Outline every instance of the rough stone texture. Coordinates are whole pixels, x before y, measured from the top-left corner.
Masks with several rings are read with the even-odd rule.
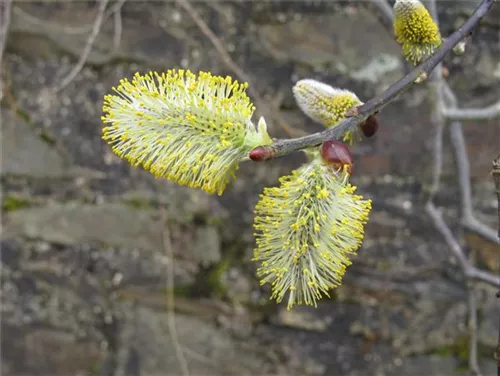
[[[4,238],[24,237],[31,239],[40,239],[47,242],[65,245],[77,244],[84,242],[98,242],[111,245],[149,250],[162,248],[161,233],[161,224],[159,220],[152,218],[155,212],[151,210],[136,210],[123,205],[104,204],[100,205],[55,204],[42,207],[38,207],[14,211],[7,216],[4,232]],[[126,228],[126,233],[121,232]]]
[[[109,12],[83,70],[66,89],[56,94],[50,90],[71,70],[82,51],[97,11],[94,3],[62,2],[45,3],[15,2],[4,65],[6,91],[2,105],[2,200],[8,211],[2,214],[2,374],[105,375],[180,375],[167,322],[166,292],[175,291],[177,333],[193,375],[299,374],[318,375],[466,375],[467,312],[465,283],[440,234],[431,225],[422,207],[423,187],[431,172],[428,144],[433,131],[428,127],[429,106],[425,84],[410,90],[379,113],[381,128],[375,137],[354,146],[355,169],[354,184],[375,203],[362,249],[347,273],[343,285],[315,309],[301,307],[290,311],[269,301],[269,287],[259,287],[252,263],[252,210],[262,189],[304,162],[300,153],[259,165],[243,163],[233,186],[220,198],[158,180],[114,156],[101,138],[100,116],[103,95],[122,78],[139,71],[180,67],[233,75],[207,38],[186,13],[173,2],[126,2],[122,10],[123,32],[119,47],[113,49],[114,17]],[[399,49],[391,34],[364,3],[300,1],[209,2],[193,4],[270,108],[256,110],[264,114],[274,137],[286,134],[268,115],[277,110],[291,127],[308,133],[321,128],[298,111],[291,89],[297,79],[310,77],[353,90],[364,101],[381,92],[409,68],[399,60]],[[500,98],[500,47],[498,19],[500,6],[496,6],[475,32],[474,41],[464,56],[450,56],[444,61],[450,72],[448,81],[465,107],[482,107]],[[488,174],[492,160],[500,148],[500,121],[496,120],[463,123],[470,156],[475,209],[479,218],[492,226],[496,225],[493,185]],[[493,289],[478,286],[480,363],[484,374],[492,374],[498,312]],[[454,161],[449,143],[445,143],[443,187],[436,200],[452,230],[460,234]],[[451,33],[474,8],[478,1],[458,1],[439,7],[443,36]],[[462,242],[474,252],[481,268],[497,268],[498,247],[466,232]],[[171,259],[164,249],[159,207],[164,206],[173,247],[175,287],[165,283]]]
[[[1,165],[2,175],[26,175],[39,178],[60,178],[65,175],[64,160],[49,144],[45,142],[33,132],[33,128],[19,117],[16,117],[11,113],[5,110],[2,114],[1,150],[2,148]]]

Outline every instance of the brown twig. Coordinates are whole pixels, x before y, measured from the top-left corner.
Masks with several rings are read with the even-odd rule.
[[[109,0],[100,0],[97,14],[92,31],[87,40],[87,42],[81,55],[79,60],[72,70],[64,77],[59,85],[54,88],[54,92],[58,92],[66,87],[79,73],[83,67],[92,49],[93,44],[100,30],[103,21],[106,8],[107,4]]]
[[[259,147],[265,155],[265,159],[270,159],[286,155],[298,150],[318,145],[325,141],[333,139],[340,139],[345,132],[353,129],[371,115],[380,110],[404,92],[414,85],[416,80],[425,75],[429,76],[433,70],[453,48],[457,44],[467,35],[472,31],[492,6],[494,0],[483,0],[472,15],[460,28],[447,38],[440,48],[435,51],[427,60],[413,69],[410,73],[394,84],[378,96],[370,100],[358,108],[358,115],[344,119],[335,126],[329,128],[324,131],[297,138],[291,139],[277,140],[274,144],[269,146]]]

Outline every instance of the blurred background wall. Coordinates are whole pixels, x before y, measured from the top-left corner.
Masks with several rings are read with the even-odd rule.
[[[109,1],[102,25],[82,70],[62,91],[53,92],[82,55],[99,8],[95,1],[36,2],[15,1],[2,69],[4,96],[1,107],[2,123],[2,375],[179,375],[181,371],[167,324],[166,292],[173,288],[166,281],[168,258],[163,242],[164,226],[159,207],[165,208],[175,261],[176,330],[192,375],[467,375],[467,286],[442,237],[431,224],[423,208],[423,192],[431,172],[429,110],[426,85],[416,86],[385,108],[379,116],[381,127],[376,136],[354,146],[355,170],[353,180],[361,193],[375,202],[363,246],[340,287],[316,309],[300,307],[289,310],[268,300],[269,290],[258,285],[252,261],[252,211],[261,190],[302,163],[302,155],[296,154],[261,164],[243,163],[237,182],[220,198],[158,180],[118,159],[101,139],[101,99],[123,77],[131,77],[133,73],[182,67],[236,77],[234,68],[185,9],[176,2]],[[192,7],[261,98],[257,113],[265,115],[273,137],[284,137],[321,130],[298,110],[290,89],[299,78],[314,78],[355,92],[363,102],[380,93],[407,71],[389,26],[369,2],[305,1],[270,1],[192,2]],[[500,6],[495,6],[480,25],[466,54],[445,59],[449,82],[463,107],[483,107],[500,99]],[[500,152],[500,120],[496,119],[463,123],[470,160],[474,207],[480,220],[496,228],[496,204],[490,172],[492,159]],[[498,245],[461,229],[454,158],[449,142],[445,141],[443,183],[436,200],[447,222],[482,269],[497,271]],[[487,375],[495,367],[492,355],[497,338],[498,315],[493,288],[478,283],[480,364]],[[470,15],[480,1],[438,1],[442,35],[449,35]]]

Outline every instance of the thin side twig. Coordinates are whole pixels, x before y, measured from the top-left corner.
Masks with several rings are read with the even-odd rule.
[[[365,3],[371,11],[375,11],[381,24],[386,28],[388,32],[392,35],[393,31],[393,22],[394,16],[392,7],[387,0],[369,0]]]
[[[449,248],[452,252],[460,267],[466,277],[475,280],[483,282],[493,286],[499,286],[499,278],[491,273],[476,268],[469,263],[462,248],[453,234],[443,219],[441,214],[432,202],[428,202],[426,205],[426,210],[432,220],[435,227],[443,236]]]
[[[476,294],[474,290],[474,283],[469,281],[468,286],[468,294],[469,322],[468,326],[469,334],[469,365],[471,376],[481,376],[481,372],[479,368],[478,360],[477,345],[478,340],[477,335],[477,330],[478,326],[477,319],[477,313]]]
[[[494,243],[498,242],[495,231],[475,218],[472,205],[472,193],[470,179],[470,165],[461,122],[453,121],[450,127],[450,136],[454,152],[456,164],[459,188],[461,197],[461,221],[464,228],[477,234]],[[457,108],[457,102],[456,96],[448,85],[444,85],[443,90],[444,96],[448,103],[447,108]]]
[[[333,139],[340,139],[345,132],[353,129],[368,117],[380,110],[404,92],[414,85],[417,79],[425,75],[429,76],[432,71],[444,58],[453,48],[457,44],[474,29],[479,22],[493,5],[493,0],[483,0],[476,10],[466,22],[456,31],[445,40],[441,47],[434,52],[426,61],[416,67],[408,74],[379,95],[366,102],[365,104],[357,108],[357,116],[347,118],[338,123],[335,127],[330,127],[324,131],[292,139],[278,140],[272,145],[259,147],[265,160],[286,155],[301,149],[318,145],[325,141]]]
[[[443,162],[443,136],[445,124],[445,120],[443,116],[442,110],[444,106],[444,100],[442,87],[444,81],[441,73],[442,71],[442,62],[439,62],[431,75],[428,87],[429,97],[429,102],[431,103],[430,118],[430,123],[434,130],[433,139],[433,163],[431,184],[429,192],[428,201],[432,201],[437,193],[439,189],[442,172]],[[437,9],[435,0],[430,0],[429,5],[430,9],[430,13],[437,25],[439,25]]]
[[[498,222],[498,230],[497,234],[499,241],[500,239],[500,155],[498,155],[492,163],[493,167],[492,168],[491,174],[493,178],[495,184],[495,188],[497,199]]]
[[[99,33],[104,17],[106,7],[109,0],[100,0],[97,15],[93,27],[92,31],[87,40],[86,44],[82,53],[79,60],[72,70],[64,77],[59,85],[54,88],[54,92],[58,92],[66,87],[80,72],[83,67],[92,49],[94,41]]]
[[[117,52],[119,48],[121,43],[122,33],[122,19],[121,10],[126,0],[118,0],[116,4],[115,5],[113,14],[114,16],[114,30],[112,50],[111,54],[113,55]]]
[[[3,65],[3,56],[5,49],[8,31],[10,26],[11,14],[12,0],[5,0],[0,3],[0,18],[1,22],[0,27],[0,102],[3,97],[3,81],[2,77]]]
[[[492,119],[496,117],[500,116],[500,101],[487,107],[477,109],[473,108],[466,109],[464,108],[447,108],[443,109],[443,115],[451,120],[483,120]]]
[[[28,23],[32,25],[36,25],[48,29],[48,31],[55,33],[63,33],[71,35],[78,35],[85,34],[92,31],[95,23],[88,24],[80,26],[72,26],[62,25],[48,21],[40,19],[34,16],[15,5],[12,9],[13,14],[21,18],[20,22]],[[106,11],[103,18],[103,22],[106,22],[111,15],[115,13],[117,9],[121,7],[120,1],[118,1],[109,7]]]
[[[12,0],[4,0],[0,5],[0,19],[2,22],[0,26],[0,63],[2,62],[3,54],[5,50],[6,43],[8,30],[10,25],[11,16]]]
[[[165,206],[162,204],[160,208],[160,215],[163,228],[162,237],[162,241],[163,247],[168,259],[167,262],[167,284],[166,288],[167,302],[167,323],[170,335],[176,356],[179,362],[183,376],[188,376],[190,375],[187,361],[184,356],[184,351],[179,341],[175,320],[175,298],[174,285],[175,287],[174,274],[175,270],[174,263],[175,256],[173,250],[170,237],[169,225]]]
[[[500,241],[500,154],[493,161],[492,166],[493,164],[491,173],[494,181],[496,194],[497,198],[498,228],[497,234]],[[499,330],[498,335],[497,346],[495,352],[495,356],[497,364],[497,375],[500,376],[500,314],[499,316]],[[497,298],[500,298],[500,290],[497,293]],[[499,260],[499,268],[500,266],[500,258]]]

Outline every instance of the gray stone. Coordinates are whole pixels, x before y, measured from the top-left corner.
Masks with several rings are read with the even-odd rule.
[[[126,369],[125,363],[130,362],[130,354],[135,352],[137,366],[140,370],[140,374],[149,375],[159,374],[176,376],[181,374],[181,369],[176,347],[180,345],[191,374],[196,375],[252,375],[265,372],[265,360],[254,351],[235,342],[228,333],[196,318],[176,313],[174,320],[175,334],[169,324],[168,313],[155,311],[145,307],[130,307],[124,311],[128,312],[124,330],[121,333],[120,343],[122,348],[117,351],[129,355],[122,357],[121,364],[118,364],[118,369]]]
[[[137,248],[149,250],[162,249],[161,234],[162,225],[159,220],[153,218],[157,212],[149,209],[137,210],[122,204],[112,204],[90,205],[78,203],[70,203],[66,204],[56,204],[19,210],[9,213],[5,222],[4,238],[23,237],[68,245],[90,241],[101,242],[105,244],[130,248]]]
[[[496,296],[498,289],[490,286],[477,286],[475,290],[476,291],[476,295],[483,296],[483,299],[478,299],[478,307],[480,311],[480,315],[478,315],[478,342],[483,345],[494,349],[498,343],[499,320],[498,317],[498,299]]]
[[[0,135],[1,139],[1,169],[2,175],[27,176],[38,178],[60,178],[66,175],[65,162],[61,156],[51,146],[36,135],[33,128],[25,121],[21,118],[2,108],[0,115],[2,131]]]
[[[214,227],[210,226],[197,227],[192,251],[194,260],[200,262],[204,267],[218,262],[221,258],[221,242],[218,230]]]
[[[271,321],[276,324],[298,329],[311,331],[324,332],[331,323],[332,319],[331,316],[319,317],[307,307],[297,307],[291,310],[280,309],[278,315]]]
[[[11,35],[9,39],[9,49],[16,51],[24,55],[48,58],[55,58],[62,52],[78,58],[92,28],[96,15],[97,7],[89,8],[83,3],[67,3],[56,7],[47,6],[42,9],[25,4],[14,7],[11,25]],[[163,66],[164,62],[175,58],[176,54],[182,53],[195,42],[180,44],[180,38],[187,36],[180,23],[169,22],[168,29],[156,26],[153,18],[160,14],[166,14],[166,10],[161,4],[151,5],[151,13],[138,6],[134,17],[125,19],[120,45],[115,49],[113,45],[113,17],[107,16],[103,21],[99,36],[95,41],[87,60],[89,64],[102,65],[116,59],[121,59]],[[141,32],[136,32],[139,25]],[[24,42],[18,44],[19,39]]]
[[[323,15],[314,14],[306,16],[299,20],[295,20],[282,24],[263,25],[259,27],[259,36],[268,53],[280,61],[291,61],[318,68],[327,65],[333,65],[337,71],[344,74],[352,72],[361,79],[366,79],[365,74],[360,75],[359,71],[372,64],[370,71],[374,72],[373,59],[380,59],[381,51],[396,56],[400,54],[398,46],[391,41],[390,37],[372,13],[359,7],[355,13],[349,15],[338,13]],[[400,64],[391,63],[389,71],[401,70]],[[356,27],[356,33],[351,33],[351,27],[354,23]],[[376,74],[381,75],[379,66]]]

